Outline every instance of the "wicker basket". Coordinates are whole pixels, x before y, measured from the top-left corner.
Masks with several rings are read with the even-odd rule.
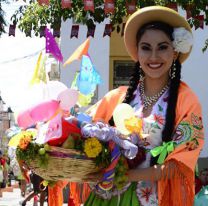
[[[49,159],[48,163],[47,168],[42,168],[38,166],[38,160],[31,161],[28,165],[34,172],[46,180],[50,180],[54,181],[61,180],[68,180],[72,182],[80,182],[84,179],[87,174],[99,171],[101,169],[96,166],[94,161],[91,159],[86,158],[86,156],[78,151],[73,149],[64,149],[60,147],[51,147],[50,152],[57,152],[60,154],[66,155],[66,156],[68,157],[60,157],[52,156],[49,152]],[[74,157],[71,157],[67,156],[68,155],[72,156]]]

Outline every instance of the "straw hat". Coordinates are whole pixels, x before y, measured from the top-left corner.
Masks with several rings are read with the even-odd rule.
[[[192,32],[189,24],[185,19],[185,18],[181,16],[175,11],[169,8],[160,6],[151,6],[140,9],[131,15],[126,24],[124,34],[124,40],[127,51],[134,61],[138,61],[137,47],[136,38],[137,33],[140,27],[149,22],[156,21],[160,21],[168,24],[173,27],[183,27],[189,31]],[[179,60],[181,63],[185,61],[189,55],[191,51],[191,50],[187,53],[180,53],[179,56]]]

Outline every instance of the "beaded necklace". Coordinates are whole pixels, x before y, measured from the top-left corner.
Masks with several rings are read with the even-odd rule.
[[[152,96],[147,96],[145,95],[144,86],[144,79],[140,81],[139,89],[140,91],[140,96],[143,104],[144,110],[145,110],[149,109],[147,108],[154,105],[155,103],[162,95],[169,87],[169,84],[165,85],[162,89],[161,91],[156,94]]]

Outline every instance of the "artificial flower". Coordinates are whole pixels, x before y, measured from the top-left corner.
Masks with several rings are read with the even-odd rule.
[[[23,135],[24,136],[20,139],[19,144],[20,149],[25,150],[31,141],[32,139],[32,135],[27,135],[29,136]]]
[[[102,150],[102,146],[98,139],[94,137],[87,139],[84,144],[84,151],[89,158],[94,158],[98,156]]]
[[[193,37],[190,31],[189,31],[182,27],[177,27],[179,28],[174,28],[173,37],[174,41],[173,39],[173,46],[175,50],[175,51],[183,53],[188,53],[190,50],[193,44]]]
[[[124,122],[126,129],[131,133],[135,133],[139,134],[141,133],[142,125],[142,120],[134,116],[128,119],[125,119]]]

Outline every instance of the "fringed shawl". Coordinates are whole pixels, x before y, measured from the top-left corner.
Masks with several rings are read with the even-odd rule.
[[[163,177],[162,179],[158,181],[158,198],[159,206],[192,206],[194,199],[194,172],[197,161],[199,154],[202,149],[204,140],[203,130],[202,128],[200,132],[194,131],[192,138],[199,137],[197,139],[199,144],[197,148],[191,151],[188,150],[185,144],[179,146],[170,154],[168,156],[165,161],[165,164],[171,161],[175,166],[173,170],[174,176],[171,178],[167,178]],[[191,125],[192,129],[197,126],[198,122],[200,123],[202,114],[200,104],[196,96],[192,91],[185,83],[181,82],[179,89],[178,100],[176,108],[176,114],[175,129],[182,122],[187,122]],[[116,89],[111,91],[102,99],[94,106],[88,110],[88,114],[92,116],[94,121],[102,120],[107,123],[109,121],[116,106],[123,101],[128,87],[120,87]]]

